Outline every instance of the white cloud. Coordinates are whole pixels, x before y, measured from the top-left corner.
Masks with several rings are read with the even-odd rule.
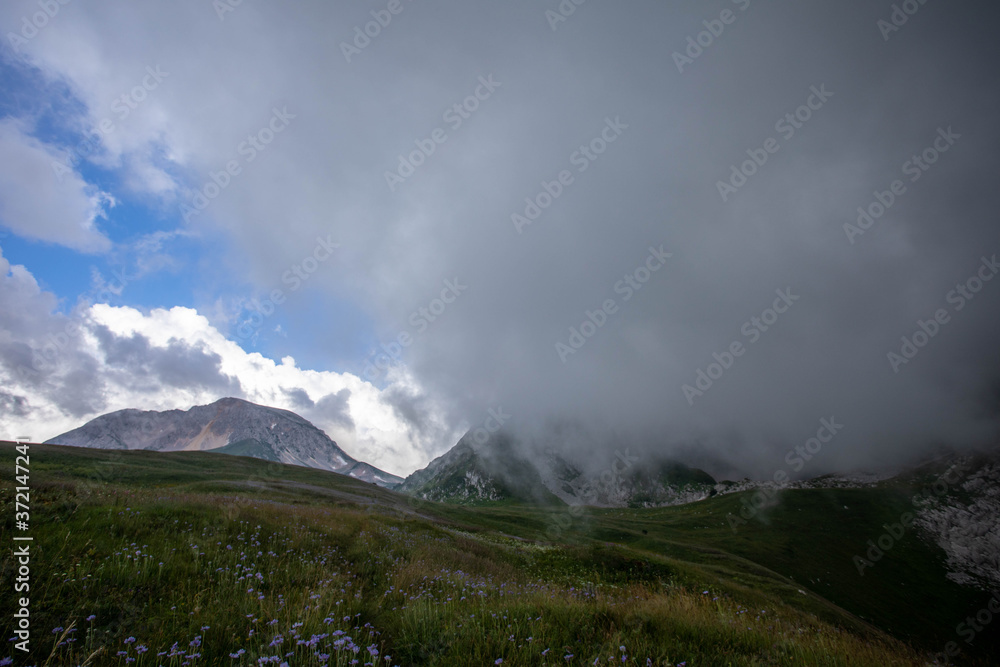
[[[41,441],[77,426],[99,414],[126,408],[159,410],[180,409],[212,402],[232,392],[251,402],[291,410],[309,419],[334,439],[351,456],[402,476],[427,463],[429,452],[453,444],[459,435],[449,430],[440,414],[431,411],[419,428],[400,417],[383,395],[392,388],[421,391],[410,377],[396,375],[394,384],[383,391],[351,374],[300,368],[290,356],[278,363],[255,352],[249,354],[217,330],[206,317],[189,308],[154,309],[147,314],[132,308],[99,304],[83,307],[68,317],[52,313],[55,297],[40,290],[31,273],[22,266],[12,266],[0,255],[0,300],[7,315],[0,318],[0,404],[27,406],[19,412],[9,408],[0,413],[0,431],[6,438],[28,434]],[[348,399],[343,413],[324,413],[322,398],[337,394]],[[304,406],[295,397],[307,395],[313,404]],[[80,393],[87,394],[88,401],[80,403]]]
[[[76,172],[66,167],[67,156],[29,136],[23,124],[11,119],[0,120],[0,153],[5,157],[0,162],[0,223],[23,237],[55,243],[85,252],[102,252],[111,249],[110,241],[97,229],[96,220],[103,216],[105,208],[115,203],[108,195],[88,185]],[[65,171],[58,175],[52,166],[57,162],[62,163]]]
[[[200,347],[207,353],[221,356],[220,372],[227,376],[239,379],[244,398],[252,402],[290,410],[311,419],[353,456],[393,472],[405,474],[427,462],[423,448],[437,443],[422,441],[382,398],[382,391],[352,374],[310,370],[298,367],[292,357],[286,357],[278,363],[255,352],[247,353],[237,344],[227,339],[203,316],[189,308],[156,309],[147,314],[128,308],[97,304],[90,311],[95,323],[104,325],[120,338],[138,334],[148,339],[154,347],[164,348],[175,338],[190,347]],[[303,389],[313,401],[345,389],[350,390],[349,414],[355,425],[353,432],[335,421],[301,408],[289,397],[289,391]],[[160,395],[149,398],[158,409],[186,406],[194,402],[208,402],[218,397],[202,392],[180,396]],[[448,432],[439,418],[427,426],[440,437]],[[396,382],[417,390],[409,378],[399,378]],[[131,397],[127,393],[118,399],[126,405]]]

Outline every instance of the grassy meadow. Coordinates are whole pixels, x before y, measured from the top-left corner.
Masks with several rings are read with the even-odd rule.
[[[421,502],[340,475],[222,454],[125,452],[31,445],[31,651],[26,655],[7,643],[0,664],[41,665],[609,665],[704,666],[749,665],[923,665],[980,597],[946,582],[929,547],[903,541],[862,580],[854,569],[845,529],[860,536],[898,509],[892,498],[793,493],[767,519],[733,531],[724,518],[739,500],[733,495],[675,508],[585,511],[505,505],[472,508]],[[15,485],[4,475],[2,541],[12,545]],[[1,565],[8,592],[17,566],[8,547]],[[963,655],[961,664],[990,664],[982,647]],[[923,597],[942,608],[919,614],[912,600]],[[867,518],[833,512],[837,505],[875,514]],[[13,470],[14,446],[3,444],[3,461]],[[1,620],[6,638],[15,636],[10,613]],[[907,581],[924,587],[917,597],[898,585]],[[544,536],[554,520],[561,526],[558,539]]]

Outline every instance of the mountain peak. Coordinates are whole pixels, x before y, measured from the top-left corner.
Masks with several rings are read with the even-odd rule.
[[[607,506],[654,506],[676,504],[702,499],[712,494],[716,481],[707,473],[671,460],[646,461],[644,465],[634,465],[627,455],[621,455],[624,464],[615,463],[608,469],[596,475],[583,474],[583,466],[566,459],[569,454],[547,449],[544,454],[535,451],[531,443],[523,441],[504,431],[499,431],[484,442],[476,442],[469,432],[450,450],[404,480],[397,490],[431,500],[466,503],[505,500],[546,504],[583,504]]]
[[[215,451],[219,453],[248,456],[290,464],[333,471],[385,486],[394,486],[402,479],[356,460],[348,455],[321,430],[302,417],[290,411],[256,404],[234,397],[226,397],[207,405],[192,407],[188,410],[148,411],[125,409],[100,416],[78,428],[50,439],[46,443],[105,449],[145,449],[159,451]]]

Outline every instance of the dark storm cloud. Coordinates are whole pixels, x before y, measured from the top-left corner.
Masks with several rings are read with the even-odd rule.
[[[301,388],[296,388],[294,389],[285,389],[284,393],[298,409],[303,410],[311,408],[315,406],[315,402],[309,397],[308,392]]]
[[[397,417],[405,422],[417,433],[423,433],[432,421],[432,414],[433,406],[426,395],[405,387],[393,386],[382,393],[381,398],[382,402],[390,406]]]
[[[16,395],[6,391],[0,390],[0,408],[5,412],[18,416],[24,416],[30,413],[30,407],[25,396]]]
[[[348,404],[351,393],[350,389],[345,388],[335,393],[328,394],[320,399],[316,402],[314,411],[325,419],[343,426],[353,431],[355,426],[354,422],[350,415]]]
[[[335,261],[325,262],[280,307],[290,335],[318,327],[306,292],[325,289],[334,305],[349,301],[375,320],[380,351],[407,364],[385,398],[416,433],[441,420],[442,403],[450,424],[479,424],[491,407],[512,415],[509,425],[542,444],[563,432],[566,446],[599,460],[625,444],[645,452],[678,453],[729,474],[772,474],[788,450],[815,434],[820,419],[836,418],[845,427],[803,474],[900,461],[932,442],[971,443],[996,436],[1000,280],[984,281],[1000,248],[994,192],[999,160],[996,6],[970,2],[894,3],[918,9],[903,21],[890,2],[762,0],[587,2],[559,22],[557,0],[493,2],[412,3],[347,61],[343,47],[372,16],[364,3],[245,3],[222,22],[201,4],[147,5],[137,15],[97,1],[76,13],[81,35],[99,35],[106,64],[162,62],[174,78],[149,103],[161,111],[148,129],[202,186],[270,116],[276,104],[296,115],[290,126],[198,216],[196,224],[228,234],[234,248],[208,265],[253,281],[266,295],[305,265],[320,236],[340,242]],[[54,54],[51,60],[99,103],[119,91]],[[148,354],[140,340],[124,340],[108,347],[122,366],[153,376],[167,370],[129,356]],[[217,382],[215,365],[192,350],[173,351],[186,359],[175,381]],[[345,318],[337,342],[368,335],[367,326]],[[210,312],[218,300],[207,268],[199,311]],[[468,286],[455,298],[442,292],[446,280]],[[346,369],[363,378],[367,356]],[[428,445],[428,459],[455,442]],[[339,360],[355,352],[328,351]]]
[[[28,344],[22,342],[6,341],[0,344],[0,362],[13,377],[17,377],[21,382],[36,383],[42,378],[35,368],[37,355]]]
[[[203,388],[216,391],[221,395],[238,396],[243,394],[238,379],[225,375],[221,369],[222,360],[219,354],[207,352],[201,347],[189,345],[172,338],[165,347],[152,347],[148,338],[137,333],[130,336],[117,336],[105,326],[99,325],[93,329],[104,355],[108,371],[115,372],[136,390],[155,391],[162,385],[181,388]]]
[[[80,418],[102,412],[107,406],[105,395],[105,382],[95,359],[85,355],[77,355],[70,369],[59,376],[47,393],[49,398],[65,413],[76,418]]]
[[[7,415],[26,416],[20,411],[28,409],[27,415],[39,407],[13,392],[17,390],[31,395],[33,391],[56,406],[64,414],[77,418],[105,407],[104,392],[105,386],[96,361],[80,349],[81,328],[76,311],[69,316],[53,312],[57,300],[49,293],[41,291],[33,277],[21,266],[11,266],[0,250],[0,333],[0,366],[10,380],[7,395],[12,397],[13,403],[5,398],[2,402],[8,406]]]
[[[78,417],[97,411],[106,406],[103,396],[104,382],[100,374],[98,365],[92,357],[76,349],[75,341],[68,338],[61,339],[51,336],[47,339],[39,338],[40,344],[34,345],[23,342],[9,342],[0,344],[0,363],[19,387],[30,388],[38,391],[67,414]],[[12,415],[22,416],[30,412],[21,412],[29,407],[24,397],[4,393],[10,400],[0,397],[0,404],[5,404]],[[51,341],[64,340],[65,345],[57,345]]]
[[[635,443],[662,450],[702,450],[758,473],[768,474],[788,448],[812,436],[819,418],[834,416],[847,426],[814,469],[874,465],[907,456],[936,438],[965,443],[997,433],[978,406],[1000,370],[995,353],[1000,282],[987,283],[971,301],[948,296],[1000,251],[992,183],[1000,165],[996,122],[998,48],[989,25],[997,10],[974,3],[927,3],[886,40],[877,21],[890,18],[892,3],[800,3],[780,2],[587,3],[552,33],[542,13],[554,3],[508,3],[477,20],[470,9],[414,8],[408,26],[374,44],[351,65],[373,81],[357,88],[360,108],[375,104],[405,79],[406,111],[381,111],[383,135],[363,157],[379,165],[367,172],[373,182],[442,124],[440,111],[474,91],[477,76],[492,73],[502,85],[392,193],[372,197],[389,230],[379,243],[396,279],[375,297],[395,321],[431,302],[440,279],[458,276],[470,290],[418,335],[403,357],[424,385],[449,397],[457,414],[469,419],[496,402],[526,425],[554,416],[612,427]],[[894,368],[888,356],[941,308],[950,318],[912,360]],[[874,203],[889,210],[861,233],[844,228]],[[730,365],[707,389],[695,383],[716,359]],[[660,245],[672,255],[655,273],[641,268]],[[689,36],[703,43],[679,73],[674,52],[686,53]],[[600,323],[586,341],[576,334],[588,320]],[[736,17],[712,38],[723,9]],[[703,390],[689,402],[682,385]],[[562,363],[556,343],[573,348]],[[743,352],[727,362],[733,343]],[[613,314],[597,312],[611,299]]]

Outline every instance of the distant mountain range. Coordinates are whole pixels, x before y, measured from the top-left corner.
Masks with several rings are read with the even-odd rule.
[[[1000,588],[1000,536],[996,517],[1000,515],[1000,448],[977,453],[948,451],[922,464],[880,473],[835,474],[781,484],[747,479],[718,482],[706,472],[668,459],[656,460],[635,456],[627,449],[616,451],[609,465],[598,472],[585,473],[567,460],[574,452],[559,453],[547,447],[534,454],[532,446],[500,431],[479,444],[468,433],[457,445],[424,468],[408,476],[396,490],[429,500],[463,504],[484,504],[497,502],[639,508],[686,504],[729,494],[741,494],[744,503],[727,519],[734,528],[765,515],[780,504],[780,492],[788,490],[858,489],[858,499],[890,490],[924,490],[914,497],[913,514],[924,535],[938,544],[947,558],[948,577],[957,583],[993,590]]]
[[[686,504],[728,494],[759,490],[762,513],[775,504],[776,492],[786,489],[868,489],[919,486],[931,483],[945,467],[963,469],[961,496],[944,498],[931,495],[917,507],[916,522],[938,542],[948,557],[949,577],[960,583],[983,582],[1000,587],[1000,542],[995,519],[1000,510],[1000,451],[969,457],[950,453],[924,465],[880,474],[828,475],[778,486],[766,480],[717,481],[707,473],[674,460],[634,454],[626,447],[601,456],[601,464],[577,447],[573,435],[557,435],[542,443],[525,441],[502,430],[479,442],[472,431],[441,457],[403,479],[350,457],[322,431],[293,412],[254,404],[229,397],[209,405],[165,412],[124,410],[103,415],[46,443],[105,449],[143,449],[161,451],[208,451],[328,470],[428,500],[458,504],[523,503],[552,506],[578,505],[639,508]],[[731,520],[744,523],[759,510],[755,499],[753,507],[740,508]]]
[[[206,451],[250,457],[332,471],[387,487],[393,487],[402,482],[401,478],[350,457],[322,431],[303,418],[289,411],[257,405],[237,398],[225,398],[208,405],[162,412],[127,409],[100,416],[80,427],[46,441],[50,444],[109,449],[143,449],[159,451]]]
[[[764,480],[717,481],[706,472],[669,459],[634,455],[627,447],[601,456],[601,464],[577,446],[574,436],[561,434],[541,442],[527,442],[502,430],[479,442],[472,431],[441,457],[403,479],[351,458],[327,435],[300,416],[290,412],[227,397],[210,405],[163,412],[124,410],[104,415],[46,442],[56,444],[107,449],[142,449],[162,451],[208,451],[328,470],[428,500],[459,504],[522,503],[549,506],[579,505],[640,508],[687,504],[718,496],[751,491],[727,518],[735,529],[780,506],[779,491],[801,489],[869,489],[865,493],[924,488],[923,494],[913,500],[915,522],[926,536],[940,546],[947,559],[948,577],[958,583],[993,590],[1000,586],[1000,539],[996,518],[1000,512],[1000,449],[976,454],[945,453],[923,464],[880,474],[830,475],[778,485]],[[953,493],[937,492],[944,479]]]
[[[548,447],[536,452],[532,445],[519,441],[511,434],[500,431],[479,444],[469,433],[455,447],[406,478],[396,490],[428,500],[461,503],[476,503],[502,501],[555,504],[644,507],[678,504],[700,500],[716,493],[717,482],[706,472],[669,459],[649,460],[632,455],[628,449],[616,452],[605,469],[591,474],[585,473],[580,463],[570,461],[575,452],[560,453]]]
[[[856,473],[833,474],[779,484],[766,480],[717,481],[708,473],[668,457],[652,458],[647,454],[638,457],[626,448],[603,454],[604,466],[595,470],[592,464],[593,455],[577,451],[549,437],[547,443],[560,449],[521,440],[511,433],[499,431],[480,443],[469,432],[449,451],[433,460],[424,468],[409,475],[395,490],[427,500],[460,504],[476,504],[505,501],[549,505],[587,505],[601,507],[644,508],[686,504],[714,496],[760,490],[767,499],[776,491],[790,489],[858,489],[875,487],[905,479],[915,468],[899,468],[879,473]]]

